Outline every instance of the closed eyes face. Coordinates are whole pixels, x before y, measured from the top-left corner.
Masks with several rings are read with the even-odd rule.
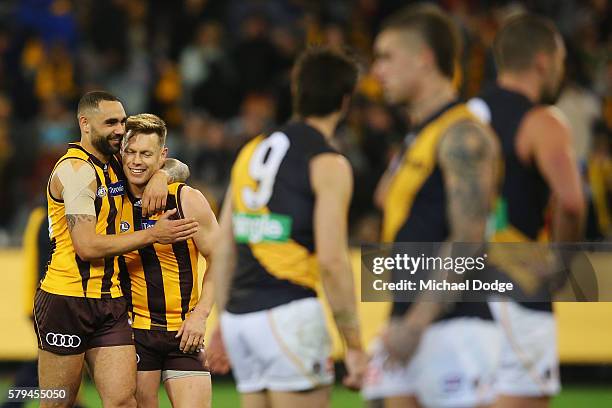
[[[140,133],[130,137],[126,142],[122,151],[122,155],[123,169],[129,183],[138,186],[145,186],[156,171],[162,167],[167,154],[167,148],[160,146],[160,138],[156,133],[144,134]]]

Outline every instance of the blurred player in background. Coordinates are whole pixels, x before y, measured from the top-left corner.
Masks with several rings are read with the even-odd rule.
[[[496,217],[497,228],[493,240],[499,242],[526,242],[539,240],[545,226],[545,213],[552,199],[553,214],[550,238],[556,241],[580,241],[582,237],[585,204],[578,166],[573,150],[569,126],[561,111],[548,105],[556,102],[563,76],[565,49],[562,38],[552,22],[542,17],[525,14],[510,19],[499,31],[494,43],[494,52],[498,73],[497,84],[469,102],[470,109],[495,129],[502,148],[505,165],[503,182]],[[491,302],[491,308],[503,331],[501,363],[496,384],[500,395],[496,407],[547,407],[551,396],[559,392],[560,387],[555,322],[550,302],[537,303],[519,302]]]
[[[193,220],[169,220],[167,214],[152,228],[130,234],[116,235],[119,230],[120,214],[125,187],[121,166],[117,157],[125,131],[126,114],[120,101],[114,95],[98,91],[85,94],[79,102],[77,115],[81,133],[81,142],[70,144],[67,152],[56,164],[49,179],[47,194],[51,255],[47,271],[35,296],[34,320],[39,349],[38,369],[40,387],[44,389],[65,389],[69,398],[59,402],[43,401],[42,406],[72,406],[80,385],[84,360],[105,406],[135,406],[136,362],[131,329],[128,323],[127,306],[119,285],[117,255],[157,242],[169,243],[187,239],[197,231],[198,224]],[[154,197],[154,202],[164,202],[167,195],[166,183],[179,174],[168,175],[162,170],[154,183],[156,193],[162,183],[165,192]]]
[[[120,280],[125,295],[128,301],[137,355],[137,401],[139,407],[158,407],[158,391],[161,377],[173,407],[211,407],[211,388],[210,373],[206,367],[203,347],[206,322],[213,304],[212,283],[209,272],[205,274],[201,293],[198,298],[198,253],[208,258],[212,245],[212,239],[219,228],[216,219],[208,203],[201,192],[182,183],[169,184],[165,211],[177,211],[176,216],[194,218],[199,226],[198,232],[189,240],[172,244],[156,244],[119,256]],[[148,229],[154,225],[160,216],[142,217],[141,200],[145,188],[153,174],[161,168],[167,155],[165,143],[167,131],[165,123],[157,116],[150,114],[140,114],[128,117],[122,152],[122,163],[127,182],[126,198],[123,202],[120,228],[122,234]]]
[[[337,326],[346,345],[345,363],[348,373],[343,383],[352,388],[359,387],[365,364],[365,355],[362,350],[352,274],[349,258],[347,216],[352,193],[352,172],[348,161],[330,146],[337,125],[347,112],[358,75],[356,64],[342,54],[325,48],[315,48],[304,51],[294,66],[292,84],[295,119],[276,131],[256,137],[241,150],[233,167],[230,187],[223,207],[219,245],[213,254],[212,271],[215,275],[223,337],[244,407],[328,407],[334,375],[330,341],[321,304],[317,297],[316,286],[322,283]]]
[[[381,83],[388,103],[404,105],[411,129],[402,152],[389,168],[380,183],[378,194],[383,202],[383,242],[482,242],[485,238],[485,226],[496,192],[499,148],[493,135],[458,99],[452,83],[460,48],[458,31],[451,19],[434,5],[411,6],[390,17],[375,40],[375,59],[373,70]],[[363,390],[364,397],[369,400],[385,399],[385,407],[471,407],[489,405],[494,399],[492,385],[497,353],[498,334],[486,303],[458,303],[448,311],[441,303],[423,302],[413,303],[393,302],[390,323],[380,340],[375,342]]]

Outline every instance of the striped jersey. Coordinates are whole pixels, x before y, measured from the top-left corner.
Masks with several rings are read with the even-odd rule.
[[[120,279],[124,294],[129,304],[133,328],[142,329],[175,331],[179,329],[187,314],[197,303],[199,295],[198,284],[198,251],[193,240],[189,240],[171,244],[153,244],[132,252],[119,256]],[[140,199],[135,198],[128,190],[121,214],[120,233],[129,233],[146,229],[154,226],[159,215],[143,218]],[[176,217],[183,217],[180,196],[184,183],[175,183],[168,186],[166,210],[178,209]]]
[[[125,179],[118,158],[112,157],[108,163],[104,163],[87,151],[78,143],[71,143],[66,153],[56,164],[49,180],[47,191],[49,226],[49,235],[51,242],[51,257],[46,273],[41,282],[41,289],[49,293],[68,296],[95,298],[118,297],[122,295],[118,277],[117,257],[109,257],[88,261],[81,260],[75,252],[67,225],[63,200],[52,196],[50,190],[50,182],[58,165],[66,160],[81,160],[95,169],[97,188],[94,202],[97,219],[96,234],[114,235],[119,227],[118,213],[121,209],[123,196],[125,191]]]

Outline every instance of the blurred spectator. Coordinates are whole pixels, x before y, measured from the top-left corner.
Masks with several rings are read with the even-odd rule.
[[[596,122],[600,121],[601,115],[601,102],[597,95],[589,88],[590,82],[586,72],[580,60],[573,53],[576,51],[570,46],[568,46],[568,52],[569,56],[566,60],[566,83],[562,90],[558,101],[556,105],[566,116],[569,122],[572,133],[577,160],[580,165],[584,169],[590,154],[592,141],[592,131]]]
[[[276,111],[276,102],[271,95],[264,93],[249,93],[244,99],[241,105],[239,116],[228,122],[226,139],[225,144],[228,149],[235,151],[248,140],[272,128],[275,123]]]
[[[189,166],[191,175],[190,183],[204,193],[214,210],[221,201],[227,185],[233,157],[233,153],[225,145],[225,131],[223,123],[202,112],[192,112],[185,117],[181,144],[177,150],[177,157]]]
[[[232,52],[232,59],[238,74],[238,79],[243,96],[244,95],[254,91],[269,91],[273,84],[279,73],[279,56],[277,51],[268,35],[269,29],[268,23],[263,15],[259,14],[252,14],[243,21],[241,28],[241,37]]]

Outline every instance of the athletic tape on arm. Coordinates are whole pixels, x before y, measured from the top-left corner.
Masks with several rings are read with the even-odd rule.
[[[89,163],[84,163],[76,169],[73,162],[66,160],[57,167],[55,173],[63,186],[63,197],[66,214],[73,214],[96,215],[94,202],[95,198],[95,171]]]

